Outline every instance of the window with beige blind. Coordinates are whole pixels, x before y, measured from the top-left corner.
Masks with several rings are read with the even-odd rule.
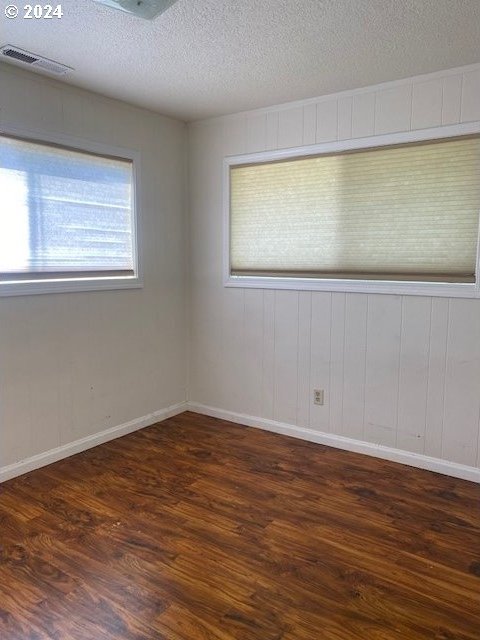
[[[228,164],[229,208],[229,278],[241,280],[308,280],[362,282],[425,283],[475,285],[480,204],[480,135],[469,135],[328,152],[305,156],[284,157],[242,162],[240,158]]]

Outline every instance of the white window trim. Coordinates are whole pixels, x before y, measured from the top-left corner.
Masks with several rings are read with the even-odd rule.
[[[36,130],[31,130],[11,125],[0,124],[0,135],[12,136],[47,145],[52,144],[102,156],[111,156],[132,161],[133,170],[133,194],[132,231],[134,270],[134,276],[81,277],[61,278],[49,278],[44,280],[7,282],[0,282],[0,297],[57,293],[68,293],[80,291],[92,291],[143,288],[143,278],[139,229],[140,203],[140,153],[131,149],[103,144],[82,138],[61,134]]]
[[[425,141],[480,133],[480,121],[399,133],[372,136],[284,149],[225,157],[223,168],[223,283],[225,287],[303,290],[341,292],[348,292],[471,298],[480,298],[480,228],[477,244],[476,283],[412,282],[400,281],[337,279],[252,276],[235,276],[231,274],[230,263],[230,168],[237,165],[266,162],[357,149],[365,149],[396,144]]]

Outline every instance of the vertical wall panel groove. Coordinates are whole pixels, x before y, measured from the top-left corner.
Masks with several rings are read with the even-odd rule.
[[[299,295],[298,345],[297,374],[297,425],[305,427],[309,427],[311,394],[310,387],[311,334],[311,292],[301,291]]]
[[[421,454],[424,450],[426,423],[426,408],[428,393],[427,387],[429,360],[429,338],[431,307],[430,300],[426,298],[405,296],[402,305],[402,330],[399,369],[398,405],[397,418],[397,435],[396,446],[401,449]]]
[[[315,104],[311,104],[304,107],[303,127],[303,144],[305,145],[314,144],[316,140],[317,112]]]
[[[458,299],[450,301],[450,320],[449,324],[445,398],[445,415],[443,439],[443,456],[452,461],[467,465],[476,465],[476,451],[478,416],[480,401],[479,385],[480,369],[480,341],[478,301]]]
[[[263,375],[262,389],[263,409],[262,417],[273,420],[274,412],[274,382],[275,344],[274,321],[275,291],[271,290],[264,290],[263,293]]]
[[[447,369],[449,361],[449,353],[451,313],[451,300],[449,299],[447,303],[447,317],[446,326],[445,349],[445,372],[443,384],[442,409],[442,430],[440,442],[440,457],[444,458],[444,437],[446,413],[447,380]]]
[[[455,124],[460,122],[461,114],[461,100],[463,79],[463,75],[450,75],[443,79],[442,104],[442,124],[445,125]]]
[[[433,300],[432,297],[429,301],[429,309],[428,332],[427,362],[426,383],[425,412],[424,416],[425,430],[425,434],[422,451],[423,454],[426,454],[427,439],[428,417],[428,402],[430,394],[430,386],[431,364],[432,333]]]

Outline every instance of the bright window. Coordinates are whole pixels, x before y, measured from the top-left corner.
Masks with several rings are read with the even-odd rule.
[[[239,280],[312,279],[327,281],[446,283],[473,284],[475,280],[480,202],[480,136],[465,136],[331,152],[253,162],[239,158],[228,164],[229,197],[228,228],[229,252],[228,277]]]
[[[135,233],[134,178],[133,160],[0,135],[0,286],[5,294],[13,286],[15,292],[53,290],[61,282],[61,289],[89,288],[113,288],[120,283],[127,284],[137,280]]]

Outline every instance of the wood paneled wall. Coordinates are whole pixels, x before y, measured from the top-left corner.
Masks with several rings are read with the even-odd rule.
[[[307,101],[193,123],[189,128],[191,327],[189,400],[213,408],[334,434],[475,467],[480,465],[479,436],[480,384],[480,301],[429,297],[224,288],[222,282],[222,158],[227,155],[282,148],[480,120],[480,65],[463,68]],[[325,406],[313,405],[313,388],[325,389]]]

